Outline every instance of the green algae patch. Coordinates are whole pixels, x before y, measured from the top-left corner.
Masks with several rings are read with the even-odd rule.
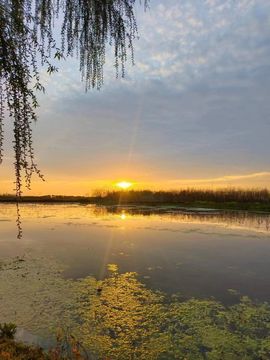
[[[239,298],[235,305],[226,306],[214,299],[194,299],[184,300],[179,296],[167,296],[160,292],[149,289],[139,281],[136,273],[119,273],[116,264],[109,264],[109,274],[104,280],[98,281],[91,276],[80,280],[65,280],[62,276],[63,268],[51,259],[16,258],[3,264],[0,274],[0,323],[14,322],[19,326],[31,332],[45,337],[54,336],[60,345],[47,353],[38,348],[25,346],[10,339],[1,340],[0,349],[1,359],[85,359],[89,358],[119,360],[166,360],[174,359],[181,360],[236,360],[240,359],[251,360],[266,360],[270,358],[270,307],[268,303],[256,303],[245,297]],[[23,356],[28,350],[33,353],[32,357],[15,357],[19,350]],[[63,357],[60,351],[63,347],[68,350]],[[5,331],[12,332],[12,327],[7,327]],[[12,357],[5,357],[9,350]],[[57,353],[59,357],[47,357]],[[76,351],[82,348],[83,352]]]
[[[23,258],[17,258],[3,262],[0,272],[0,323],[5,323],[12,322],[31,333],[45,337],[49,337],[56,332],[57,327],[62,327],[71,328],[75,322],[74,316],[77,300],[77,282],[70,280],[66,280],[62,277],[63,267],[52,259],[44,258],[35,258],[25,257]]]

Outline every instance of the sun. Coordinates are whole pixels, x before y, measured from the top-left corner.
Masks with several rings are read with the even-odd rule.
[[[125,220],[126,218],[126,214],[124,213],[123,212],[120,216],[121,220]]]
[[[117,183],[116,182],[116,186],[124,190],[129,189],[133,184],[132,182],[122,181]]]

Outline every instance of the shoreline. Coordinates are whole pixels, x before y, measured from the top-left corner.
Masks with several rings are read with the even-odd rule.
[[[270,213],[270,203],[260,202],[237,202],[233,201],[223,202],[203,201],[183,202],[166,202],[154,201],[150,202],[134,201],[111,201],[104,199],[95,199],[83,197],[82,198],[60,197],[45,197],[23,197],[17,202],[16,197],[4,198],[0,198],[0,204],[35,204],[48,205],[46,204],[54,205],[69,204],[88,205],[103,206],[118,209],[130,209],[134,210],[139,209],[156,212],[165,211],[178,211],[196,212],[204,211],[202,212],[229,211],[246,211],[251,212]]]

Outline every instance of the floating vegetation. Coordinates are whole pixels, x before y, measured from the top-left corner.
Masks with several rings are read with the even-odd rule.
[[[169,297],[162,293],[148,289],[137,278],[137,273],[119,274],[116,264],[109,264],[109,277],[99,282],[91,276],[77,281],[64,280],[61,275],[63,269],[52,260],[44,259],[17,258],[4,264],[0,273],[0,323],[12,321],[31,332],[48,336],[56,333],[56,328],[62,328],[65,333],[70,332],[95,359],[175,359],[189,360],[212,359],[235,360],[239,359],[266,360],[270,358],[270,306],[266,303],[254,303],[248,297],[243,297],[234,305],[227,307],[213,299],[194,299],[184,300],[177,296]]]
[[[33,259],[16,257],[15,259],[2,263],[0,274],[0,323],[8,322],[12,322],[25,329],[35,334],[46,336],[51,336],[57,327],[62,327],[64,323],[67,328],[73,323],[72,316],[75,304],[76,294],[76,283],[70,280],[64,280],[61,276],[63,269],[59,264],[50,259],[41,258]]]

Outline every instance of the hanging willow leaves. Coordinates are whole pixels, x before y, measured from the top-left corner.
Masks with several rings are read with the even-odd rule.
[[[3,127],[4,119],[9,116],[13,119],[14,129],[15,174],[16,196],[21,197],[23,180],[25,180],[26,187],[30,189],[32,175],[36,173],[42,180],[43,176],[35,163],[32,139],[32,123],[37,120],[36,109],[38,105],[36,92],[45,90],[41,82],[39,70],[40,66],[46,66],[48,73],[52,73],[58,70],[51,62],[55,59],[77,55],[79,60],[79,66],[86,89],[93,88],[100,89],[103,83],[103,67],[105,62],[106,50],[106,45],[113,46],[116,75],[124,76],[125,63],[129,53],[133,63],[134,56],[133,41],[137,35],[137,26],[134,12],[135,0],[0,0],[0,143],[0,163],[3,157]],[[61,24],[61,42],[57,44],[54,27],[54,23]]]

